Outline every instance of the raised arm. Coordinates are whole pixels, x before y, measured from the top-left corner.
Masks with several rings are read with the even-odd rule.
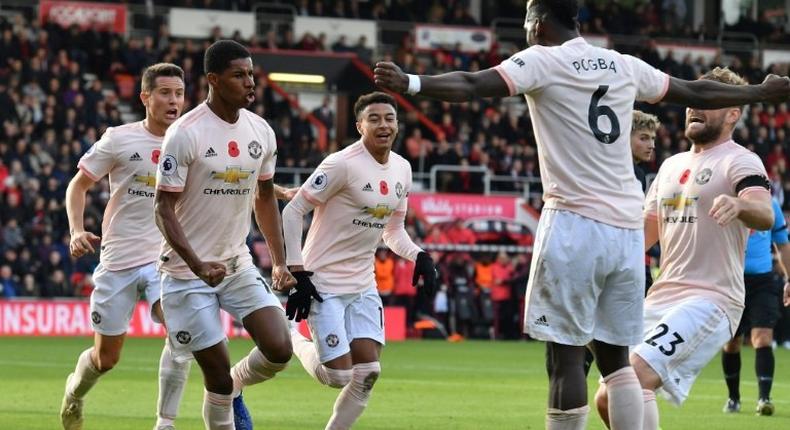
[[[666,95],[661,101],[699,109],[715,109],[761,102],[778,103],[790,101],[790,78],[773,75],[768,75],[762,84],[752,85],[730,85],[706,79],[688,81],[676,78],[671,78]]]
[[[181,195],[181,192],[172,192],[157,190],[155,198],[155,217],[156,223],[164,238],[172,248],[184,261],[193,273],[209,285],[215,287],[221,283],[226,273],[224,265],[214,262],[202,262],[189,243],[175,214],[175,206]]]
[[[299,188],[298,187],[288,188],[275,184],[273,184],[274,192],[276,199],[288,202],[295,196]]]
[[[418,93],[423,96],[450,102],[463,102],[482,97],[506,97],[511,95],[507,84],[498,71],[492,68],[476,72],[466,72],[456,71],[434,76],[422,75],[408,75],[392,62],[378,62],[374,70],[374,79],[376,84],[383,88],[400,93]]]
[[[285,266],[285,252],[283,242],[282,225],[277,201],[275,197],[276,191],[272,179],[258,181],[256,197],[254,203],[254,212],[256,221],[260,230],[264,235],[273,263],[272,274],[273,288],[277,290],[286,290],[293,286],[296,281]]]
[[[90,232],[84,231],[84,224],[83,220],[86,194],[89,189],[94,185],[95,181],[81,170],[79,170],[69,183],[66,192],[66,210],[69,224],[70,240],[70,252],[71,256],[77,258],[89,253],[95,252],[94,245],[100,243],[100,237]]]

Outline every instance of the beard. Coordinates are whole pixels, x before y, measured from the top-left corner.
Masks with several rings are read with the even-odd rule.
[[[689,128],[692,123],[687,123],[686,125],[685,136],[690,139],[693,143],[702,145],[710,143],[718,139],[722,131],[724,123],[723,117],[720,121],[714,122],[709,119],[706,119],[704,126],[701,130]]]

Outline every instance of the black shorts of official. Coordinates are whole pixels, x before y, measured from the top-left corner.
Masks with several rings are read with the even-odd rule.
[[[746,333],[752,328],[774,328],[780,316],[781,310],[781,300],[783,284],[781,277],[777,274],[773,273],[767,273],[763,274],[744,275],[745,287],[745,307],[742,319],[736,332],[736,335],[741,335]]]

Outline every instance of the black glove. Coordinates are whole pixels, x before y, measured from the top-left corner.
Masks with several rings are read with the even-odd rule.
[[[297,322],[307,318],[310,312],[312,298],[322,303],[324,301],[317,292],[315,287],[309,278],[314,273],[307,271],[291,272],[297,281],[297,283],[290,293],[286,305],[286,314],[288,318]]]
[[[412,284],[416,287],[421,276],[423,281],[421,292],[427,296],[431,296],[435,293],[438,283],[438,274],[433,261],[429,254],[423,251],[418,254],[416,259]]]

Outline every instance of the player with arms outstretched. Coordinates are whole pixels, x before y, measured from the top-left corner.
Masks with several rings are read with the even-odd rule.
[[[656,430],[660,424],[654,393],[660,388],[672,402],[680,404],[687,398],[690,388],[702,369],[734,334],[744,309],[744,253],[749,229],[766,230],[773,226],[770,186],[760,157],[732,141],[732,133],[742,114],[742,107],[716,109],[686,109],[686,136],[693,142],[690,150],[673,156],[664,161],[646,197],[644,215],[645,247],[652,247],[657,241],[662,248],[661,275],[650,289],[645,301],[644,316],[645,327],[644,340],[633,349],[630,359],[643,388],[647,407],[643,429]],[[744,86],[746,81],[728,69],[715,68],[700,79]],[[599,411],[606,422],[606,390],[602,385],[596,395]]]
[[[184,101],[184,73],[180,67],[166,62],[149,66],[142,74],[140,98],[146,109],[145,120],[108,129],[80,160],[78,172],[70,182],[66,194],[66,207],[71,233],[70,254],[76,258],[95,251],[96,247],[101,246],[100,262],[93,275],[95,287],[91,294],[90,308],[92,325],[95,332],[94,345],[80,355],[74,372],[68,376],[61,412],[62,426],[67,430],[81,430],[83,423],[83,398],[101,376],[113,368],[118,363],[131,316],[140,297],[144,294],[150,305],[152,320],[164,322],[160,300],[160,279],[155,266],[162,237],[155,227],[153,212],[155,174],[165,131],[180,115]],[[172,429],[188,374],[190,362],[178,362],[174,358],[170,345],[166,342],[160,358],[157,430]],[[87,191],[104,176],[109,176],[111,196],[104,213],[101,238],[84,229],[83,216]]]
[[[245,241],[250,228],[250,215],[253,208],[257,223],[267,242],[273,261],[272,276],[274,288],[288,288],[296,282],[286,268],[280,218],[272,181],[276,159],[276,143],[273,131],[263,119],[245,109],[254,99],[253,65],[248,50],[233,40],[219,40],[206,50],[204,68],[210,88],[207,100],[175,123],[166,134],[157,176],[156,221],[164,237],[160,261],[162,275],[162,302],[171,342],[181,352],[191,352],[203,371],[205,387],[203,417],[207,430],[246,430],[252,426],[240,395],[242,387],[269,380],[286,367],[292,353],[287,322],[280,302],[254,265]],[[257,346],[231,370],[225,334],[219,319],[221,308],[243,323]]]
[[[298,281],[286,305],[288,316],[297,321],[307,318],[313,342],[292,329],[293,349],[306,371],[321,384],[342,389],[335,403],[333,413],[326,426],[327,430],[348,430],[363,412],[381,371],[379,356],[385,340],[383,305],[375,284],[374,254],[381,240],[400,257],[416,262],[413,283],[422,278],[422,292],[429,297],[434,291],[437,280],[432,258],[409,239],[404,226],[408,195],[412,182],[411,168],[407,161],[390,150],[398,131],[396,102],[390,95],[375,92],[360,97],[353,107],[361,140],[323,160],[283,212],[288,266]],[[315,214],[303,250],[301,245],[303,217],[315,209]]]
[[[592,341],[599,369],[608,383],[610,415],[614,429],[632,429],[641,426],[643,411],[640,386],[628,359],[628,345],[641,342],[644,281],[643,195],[634,176],[629,140],[634,100],[653,102],[662,101],[709,109],[762,101],[784,101],[790,97],[790,79],[769,76],[762,85],[736,87],[710,81],[686,81],[673,78],[634,57],[590,45],[578,33],[577,0],[529,0],[525,23],[529,47],[495,67],[476,72],[452,72],[436,76],[407,75],[391,62],[378,62],[374,71],[376,84],[388,89],[453,102],[465,102],[477,97],[502,97],[525,94],[535,132],[544,194],[544,209],[538,226],[525,307],[525,330],[530,336],[547,342],[547,367],[550,383],[547,422],[548,429],[577,429],[585,426],[589,410],[584,369],[585,346]]]

